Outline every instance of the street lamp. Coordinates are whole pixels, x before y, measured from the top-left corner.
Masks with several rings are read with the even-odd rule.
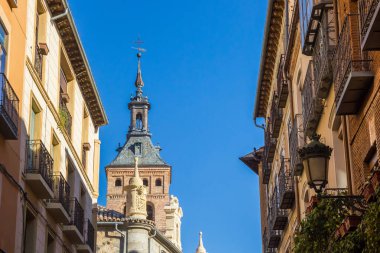
[[[328,170],[330,155],[331,157],[332,148],[320,142],[320,135],[315,133],[311,138],[311,142],[302,148],[299,149],[298,152],[303,164],[303,166],[306,172],[307,179],[309,186],[315,190],[319,195],[328,182]]]

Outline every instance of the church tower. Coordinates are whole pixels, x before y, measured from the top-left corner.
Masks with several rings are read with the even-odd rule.
[[[107,208],[127,215],[129,201],[127,191],[130,180],[134,176],[135,166],[135,157],[138,157],[139,176],[142,181],[147,193],[146,200],[146,207],[147,219],[154,221],[157,227],[163,234],[170,233],[171,237],[173,242],[180,247],[180,241],[179,237],[172,236],[176,228],[180,231],[180,219],[172,219],[177,222],[167,222],[168,212],[167,206],[172,206],[172,201],[169,192],[171,181],[171,166],[164,161],[160,155],[161,148],[152,144],[151,135],[148,124],[150,105],[148,98],[143,95],[143,91],[144,83],[142,78],[141,65],[141,54],[140,51],[137,55],[138,66],[135,84],[136,93],[131,98],[128,107],[130,111],[130,123],[125,144],[117,149],[118,154],[114,160],[106,167],[107,183]],[[182,217],[182,211],[179,206],[177,213],[177,217]]]

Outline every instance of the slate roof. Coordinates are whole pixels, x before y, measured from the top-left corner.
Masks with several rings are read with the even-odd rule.
[[[160,151],[160,147],[154,146],[149,135],[144,134],[140,136],[138,135],[134,135],[128,136],[127,142],[124,145],[116,157],[107,167],[133,167],[135,162],[134,158],[136,154],[136,145],[140,145],[137,143],[141,143],[141,153],[139,156],[139,166],[170,166],[161,158],[159,153]]]

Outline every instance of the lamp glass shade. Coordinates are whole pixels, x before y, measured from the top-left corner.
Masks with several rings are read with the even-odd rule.
[[[327,182],[328,161],[328,157],[322,156],[317,156],[315,157],[309,157],[303,161],[304,166],[306,171],[307,180],[309,184],[310,185],[314,187],[315,189],[323,187]]]

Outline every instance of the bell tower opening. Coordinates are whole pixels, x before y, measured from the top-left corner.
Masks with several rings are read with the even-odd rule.
[[[138,113],[136,116],[136,123],[135,128],[138,130],[142,130],[143,128],[142,116],[141,113]]]

